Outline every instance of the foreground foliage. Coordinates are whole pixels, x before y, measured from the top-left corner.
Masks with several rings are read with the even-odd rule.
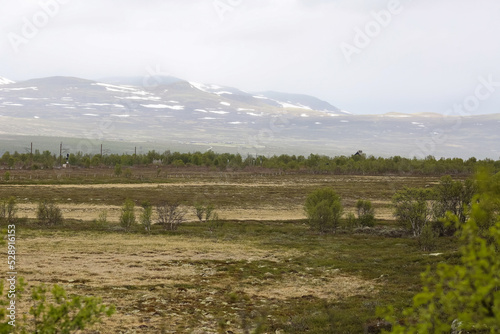
[[[469,219],[464,225],[458,225],[461,218],[449,213],[449,220],[455,222],[459,228],[460,240],[464,243],[460,251],[461,255],[460,264],[454,265],[441,263],[434,274],[429,268],[422,276],[423,290],[413,298],[413,306],[403,311],[404,320],[400,323],[394,313],[394,309],[389,309],[388,320],[394,324],[393,333],[450,333],[450,331],[479,331],[489,333],[500,333],[500,327],[500,178],[500,174],[490,178],[485,172],[478,175],[479,192],[473,198]]]
[[[33,304],[29,311],[31,318],[23,317],[22,319],[19,313],[14,321],[8,314],[5,308],[9,305],[10,299],[7,299],[7,295],[3,295],[4,290],[2,284],[0,284],[2,294],[0,314],[0,333],[24,333],[40,333],[69,334],[89,327],[99,321],[105,316],[110,316],[115,313],[115,307],[103,304],[101,298],[89,296],[68,296],[64,288],[56,284],[50,289],[44,284],[39,285],[32,288],[31,299]],[[19,300],[19,293],[24,290],[24,284],[21,279],[16,287]]]
[[[21,313],[17,306],[26,288],[26,284],[21,276],[15,283],[15,289],[7,287],[7,293],[4,288],[4,282],[0,280],[0,334],[15,333],[40,333],[67,334],[82,330],[100,321],[103,316],[110,316],[115,313],[115,305],[104,305],[101,298],[90,296],[68,296],[64,288],[58,285],[54,285],[50,290],[45,284],[34,286],[31,290],[31,301],[33,304],[29,310],[30,318],[25,315],[21,317]],[[6,244],[2,239],[0,245]]]
[[[32,299],[34,304],[30,309],[30,313],[33,317],[33,333],[71,333],[78,330],[82,330],[97,322],[104,316],[111,316],[115,311],[115,307],[102,304],[101,298],[86,296],[67,296],[65,289],[58,285],[54,285],[50,291],[48,296],[49,288],[43,284],[32,288]],[[48,303],[48,299],[53,299],[52,303]],[[26,333],[25,328],[21,332]]]

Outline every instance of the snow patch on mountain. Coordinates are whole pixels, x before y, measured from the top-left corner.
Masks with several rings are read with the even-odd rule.
[[[0,88],[0,91],[10,92],[11,91],[16,91],[29,90],[33,90],[37,91],[38,89],[38,87],[18,87],[16,88]]]
[[[191,82],[191,80],[189,83],[192,87],[204,92],[207,92],[206,87],[205,85],[200,83],[195,82]]]
[[[293,104],[288,102],[284,102],[276,101],[284,108],[290,108],[301,109],[312,110],[312,108],[299,104]]]
[[[210,113],[219,114],[227,114],[230,112],[218,110],[212,110],[214,111],[209,111]]]
[[[128,96],[122,97],[116,96],[114,97],[118,99],[133,100],[151,101],[156,101],[161,100],[161,97],[155,96],[150,96],[146,97],[140,96]]]
[[[23,104],[21,104],[10,102],[3,102],[2,104],[6,106],[23,106]]]
[[[184,110],[184,106],[179,105],[171,106],[163,104],[142,104],[140,105],[146,108],[160,109],[164,109],[181,110]]]
[[[251,116],[260,117],[264,116],[264,113],[256,114],[257,113],[247,112],[246,114]]]
[[[121,86],[103,83],[94,83],[90,85],[92,85],[105,87],[107,90],[112,91],[126,91],[128,92],[136,90],[135,88],[125,86]]]
[[[0,85],[9,84],[15,83],[15,82],[6,78],[2,77],[0,77]]]

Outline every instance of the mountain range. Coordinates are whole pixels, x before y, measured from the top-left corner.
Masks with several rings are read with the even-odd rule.
[[[26,142],[45,143],[65,138],[69,150],[97,153],[101,142],[109,143],[117,151],[125,151],[137,145],[146,150],[153,149],[212,150],[245,154],[305,154],[350,155],[360,150],[375,156],[390,156],[425,157],[430,155],[438,157],[470,157],[498,159],[500,155],[499,138],[500,114],[471,116],[445,116],[431,113],[411,114],[390,113],[382,115],[354,115],[312,96],[268,91],[248,93],[236,88],[212,84],[197,83],[173,77],[157,77],[145,78],[123,77],[107,78],[97,81],[71,77],[48,77],[17,82],[0,77],[0,153],[26,147]]]

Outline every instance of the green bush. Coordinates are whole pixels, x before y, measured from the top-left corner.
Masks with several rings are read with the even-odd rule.
[[[122,207],[122,209],[120,217],[120,225],[124,228],[128,230],[129,229],[134,225],[136,221],[135,212],[135,205],[133,201],[129,199],[126,199]]]
[[[43,284],[32,289],[32,299],[34,304],[29,313],[34,317],[34,333],[68,333],[85,329],[86,327],[95,323],[103,316],[111,316],[115,311],[115,307],[103,305],[101,298],[95,297],[67,296],[65,289],[58,285],[54,285],[50,291],[54,302],[50,304],[47,301],[47,294],[50,290]]]
[[[14,315],[8,310],[13,300],[22,300],[27,285],[21,276],[15,282],[16,288],[14,299],[11,298],[11,292],[6,292],[4,285],[4,279],[0,280],[0,334],[19,333],[57,333],[66,334],[78,332],[85,329],[99,321],[104,316],[111,316],[115,311],[115,306],[111,305],[107,306],[102,303],[102,299],[96,297],[68,296],[63,287],[55,285],[50,289],[50,295],[48,295],[49,288],[43,284],[31,288],[31,300],[33,304],[28,313],[32,318],[20,314]],[[0,237],[0,246],[5,244],[4,239]],[[5,230],[0,233],[5,235]]]
[[[314,191],[307,196],[304,209],[308,218],[308,222],[311,228],[319,231],[323,233],[330,231],[335,231],[339,224],[343,209],[340,198],[332,188],[322,188]]]
[[[84,297],[80,296],[68,296],[64,288],[58,285],[54,285],[50,290],[46,285],[42,284],[32,288],[31,298],[33,305],[29,310],[29,314],[32,318],[18,316],[14,323],[2,306],[0,313],[0,334],[15,333],[64,333],[68,334],[83,330],[100,321],[103,316],[110,316],[115,313],[115,305],[104,305],[101,298],[88,296]],[[1,299],[0,304],[6,307],[10,301],[4,293],[3,282],[0,282]],[[21,277],[17,286],[18,299],[20,294],[24,291],[24,282]]]
[[[123,175],[125,176],[123,177],[130,178],[131,178],[133,174],[131,168],[127,168],[126,170],[125,168],[125,171]]]
[[[58,225],[62,224],[63,220],[62,212],[60,208],[55,204],[47,201],[43,201],[39,203],[37,210],[37,216],[38,222],[44,225],[49,226]]]
[[[0,201],[0,222],[5,221],[9,224],[15,223],[16,219],[17,207],[16,198],[12,196],[8,198],[8,199]]]
[[[178,159],[179,160],[176,160],[171,164],[175,167],[184,167],[185,165],[185,164],[182,160]]]
[[[455,181],[449,175],[441,177],[439,184],[435,187],[433,192],[434,198],[432,211],[435,222],[435,227],[441,236],[450,236],[454,234],[456,230],[455,226],[452,224],[445,224],[444,221],[447,212],[449,212],[457,217],[461,224],[465,223],[467,217],[467,213],[470,208],[473,196],[476,191],[477,185],[475,181],[471,179],[467,179],[465,182]]]
[[[424,251],[431,251],[436,247],[437,237],[437,236],[433,228],[431,223],[427,223],[423,229],[419,237],[418,236],[418,241],[420,248]]]
[[[152,216],[153,211],[152,206],[148,201],[142,203],[143,212],[141,214],[140,218],[140,222],[148,233],[151,232]]]
[[[349,212],[346,217],[345,220],[345,225],[344,227],[349,230],[351,230],[357,227],[358,227],[358,221],[356,218],[355,214],[351,212]]]
[[[114,175],[118,177],[122,175],[122,168],[120,164],[116,164],[114,170]]]
[[[356,208],[358,217],[359,225],[364,226],[373,227],[375,224],[375,219],[374,208],[372,207],[372,203],[368,200],[358,200],[356,204]]]
[[[398,223],[410,232],[414,237],[418,237],[421,233],[426,224],[430,221],[431,215],[431,210],[428,208],[427,201],[429,197],[429,193],[425,189],[415,188],[405,188],[397,192],[393,197],[392,202],[395,209],[394,214]]]
[[[214,232],[216,230],[222,228],[223,224],[222,220],[220,220],[217,212],[216,213],[213,205],[204,205],[197,203],[195,206],[195,213],[201,223],[205,224],[208,228],[210,232]]]
[[[107,215],[107,211],[105,210],[104,210],[100,212],[98,217],[95,221],[94,219],[94,226],[97,228],[106,228],[108,225]]]

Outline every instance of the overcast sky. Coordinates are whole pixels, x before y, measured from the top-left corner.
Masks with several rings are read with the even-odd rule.
[[[392,112],[430,112],[445,113],[456,104],[468,104],[468,114],[500,113],[500,0],[384,0],[134,0],[0,0],[0,76],[15,80],[60,75],[96,79],[112,76],[146,76],[152,71],[162,75],[172,75],[188,80],[232,86],[248,91],[271,90],[314,95],[356,115]],[[473,99],[479,88],[481,98]]]

